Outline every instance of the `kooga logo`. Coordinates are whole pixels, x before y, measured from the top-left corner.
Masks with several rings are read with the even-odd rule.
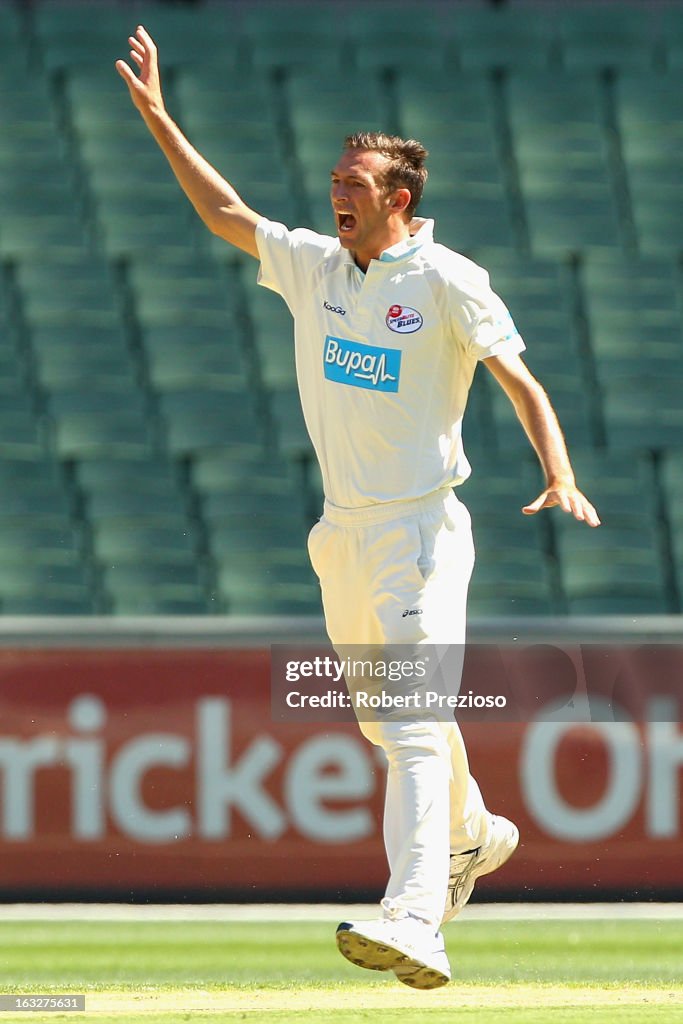
[[[324,353],[324,370],[325,378],[334,382],[384,392],[398,392],[401,360],[401,351],[397,349],[371,346],[345,339],[335,338],[328,335],[325,340]]]

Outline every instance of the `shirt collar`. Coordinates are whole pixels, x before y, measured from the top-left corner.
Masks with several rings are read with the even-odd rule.
[[[395,244],[382,252],[379,258],[381,262],[395,262],[412,255],[423,245],[433,241],[434,220],[415,217],[411,220],[409,228],[409,237]]]
[[[410,222],[409,229],[410,233],[409,237],[395,244],[382,252],[379,257],[379,261],[387,263],[395,262],[411,256],[422,246],[433,241],[434,220],[415,217]],[[352,254],[349,250],[342,250],[344,262],[358,269]]]

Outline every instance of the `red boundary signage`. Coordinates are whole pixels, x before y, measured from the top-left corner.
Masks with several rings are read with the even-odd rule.
[[[384,783],[383,755],[364,740],[355,724],[276,723],[271,718],[269,652],[264,649],[0,649],[0,875],[5,900],[14,892],[141,897],[146,894],[260,897],[259,893],[343,898],[344,892],[381,891],[387,878],[380,823]],[[671,893],[680,888],[683,853],[680,794],[683,736],[678,723],[624,721],[590,725],[564,722],[512,723],[469,722],[463,726],[473,771],[491,808],[516,820],[522,836],[520,851],[495,878],[495,892],[515,899],[550,893]],[[494,881],[482,880],[480,891],[492,890]]]

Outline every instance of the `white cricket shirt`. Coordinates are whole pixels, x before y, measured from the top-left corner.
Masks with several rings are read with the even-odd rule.
[[[433,220],[413,219],[410,238],[387,249],[362,272],[338,240],[303,228],[292,230],[264,218],[257,224],[256,237],[261,262],[259,283],[283,296],[294,318],[296,370],[304,417],[321,468],[325,497],[334,505],[352,509],[381,502],[419,498],[442,487],[461,483],[471,472],[461,441],[462,420],[477,361],[496,354],[522,352],[525,347],[504,304],[491,289],[487,272],[468,259],[433,241]]]

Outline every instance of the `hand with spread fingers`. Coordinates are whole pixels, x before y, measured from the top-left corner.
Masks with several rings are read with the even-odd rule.
[[[142,114],[154,110],[160,111],[165,108],[161,90],[157,51],[155,43],[143,26],[138,26],[135,36],[130,36],[128,40],[131,47],[130,58],[140,69],[137,77],[127,63],[121,59],[116,62],[116,69],[128,86],[134,104]]]
[[[525,515],[532,515],[544,508],[559,506],[566,512],[573,515],[577,520],[586,522],[590,526],[594,528],[602,524],[594,507],[575,485],[566,483],[547,487],[535,500],[521,509]]]

